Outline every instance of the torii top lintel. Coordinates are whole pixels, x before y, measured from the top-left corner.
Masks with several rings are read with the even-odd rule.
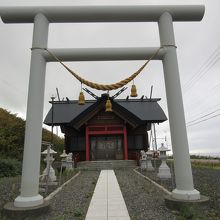
[[[165,12],[169,12],[172,16],[173,21],[199,21],[203,18],[205,10],[205,5],[140,5],[128,6],[60,6],[48,6],[26,7],[0,7],[0,15],[4,23],[34,23],[34,18],[37,14],[41,13],[46,16],[50,23],[82,22],[158,22],[159,17]]]

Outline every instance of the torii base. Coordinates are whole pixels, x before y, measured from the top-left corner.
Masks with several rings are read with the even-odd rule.
[[[37,206],[31,207],[15,207],[13,202],[6,203],[3,209],[3,215],[11,219],[24,219],[28,217],[30,218],[32,217],[36,217],[40,215],[49,211],[49,205],[50,205],[48,201],[44,201],[43,204]]]
[[[209,198],[205,196],[201,195],[199,200],[182,200],[176,199],[169,195],[168,195],[164,197],[165,201],[165,204],[167,208],[173,210],[181,212],[184,211],[192,212],[196,212],[205,208],[209,205]]]

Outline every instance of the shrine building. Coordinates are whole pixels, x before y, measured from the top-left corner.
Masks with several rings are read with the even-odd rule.
[[[45,118],[44,123],[50,126],[60,126],[61,130],[65,137],[65,148],[67,152],[71,152],[75,155],[79,155],[79,159],[82,161],[97,160],[123,160],[134,159],[141,150],[147,150],[149,146],[148,133],[147,133],[151,128],[151,123],[160,123],[166,121],[167,117],[158,103],[159,98],[149,99],[144,98],[138,99],[114,99],[110,97],[112,111],[106,111],[106,102],[108,98],[108,94],[104,94],[95,100],[86,100],[84,105],[79,105],[77,100],[57,101],[53,101],[52,107]]]

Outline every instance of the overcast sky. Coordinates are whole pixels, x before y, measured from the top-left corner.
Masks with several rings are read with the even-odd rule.
[[[197,4],[204,4],[206,8],[205,15],[201,22],[174,22],[174,27],[181,82],[187,127],[190,151],[192,153],[211,155],[220,155],[220,77],[219,73],[220,67],[220,17],[219,13],[220,5],[220,0],[188,0],[183,1],[161,0],[148,1],[140,0],[82,1],[84,0],[72,1],[18,1],[0,0],[0,6],[20,6],[61,5],[65,6],[84,5],[129,5],[176,4],[180,5]],[[32,24],[5,24],[0,20],[0,106],[24,118],[26,117],[27,96],[30,64],[33,26]],[[160,46],[159,40],[158,27],[156,23],[97,23],[85,24],[76,23],[72,24],[50,24],[48,48],[103,47],[142,47]],[[100,83],[114,83],[128,76],[140,67],[144,61],[118,61],[116,62],[74,62],[68,63],[69,67],[80,73],[84,78]],[[69,74],[60,64],[51,63],[47,65],[44,110],[44,118],[50,107],[49,100],[52,94],[56,94],[56,87],[59,88],[60,96],[72,99],[78,99],[81,84]],[[135,81],[138,91],[139,99],[143,94],[149,96],[151,85],[154,85],[153,96],[163,98],[159,103],[167,115],[166,95],[161,61],[152,61]],[[166,122],[156,126],[157,134],[159,138],[167,137],[169,147],[171,147],[169,123]],[[130,93],[130,83],[127,90],[118,98],[124,98]],[[101,93],[91,89],[95,94],[100,95]],[[110,95],[118,92],[113,90]],[[159,143],[165,140],[158,139]],[[91,99],[89,95],[85,97]]]

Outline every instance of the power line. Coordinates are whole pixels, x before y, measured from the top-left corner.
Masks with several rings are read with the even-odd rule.
[[[204,75],[205,77],[206,72],[207,74],[211,68],[219,61],[220,57],[217,57],[217,60],[216,58],[208,68],[207,66],[207,69],[200,73],[201,74],[197,76],[199,77],[195,78],[194,82],[192,79],[191,83],[191,85],[190,83],[186,89],[185,88],[185,93],[186,93],[201,79]]]
[[[192,82],[202,71],[204,69],[209,65],[209,62],[213,60],[213,55],[215,59],[215,57],[219,54],[219,51],[218,51],[220,48],[220,46],[218,46],[217,49],[216,48],[214,52],[212,52],[212,53],[209,57],[205,62],[199,69],[186,83],[183,87],[186,87],[184,88],[188,87],[188,85],[192,83]]]
[[[218,54],[214,57],[210,63],[200,70],[196,72],[197,73],[192,76],[194,77],[191,77],[189,81],[183,86],[183,89],[186,90],[191,87],[194,82],[199,78],[200,78],[200,77],[203,73],[210,65],[213,61],[215,58],[216,60],[216,57]]]
[[[207,114],[203,115],[203,116],[188,122],[186,123],[189,124],[196,121],[206,117],[220,110],[220,108],[216,110]]]
[[[220,102],[215,105],[208,108],[204,111],[201,112],[197,114],[192,116],[193,119],[194,117],[202,114],[205,113],[210,110],[215,108],[220,105]]]
[[[211,96],[213,101],[214,99],[214,97],[217,96],[216,98],[219,100],[219,95],[216,93],[219,91],[218,86],[220,89],[220,83],[214,86],[207,92],[206,96],[200,97],[202,98],[198,97],[193,99],[193,107],[192,104],[192,100],[190,99],[186,99],[186,101],[185,105],[187,109],[188,107],[186,106],[190,106],[190,108],[194,108],[194,112],[196,108],[197,109],[200,111],[201,111],[201,107],[206,106],[207,106],[207,101],[210,101],[210,98]],[[216,105],[206,108],[205,108],[206,110],[199,113],[200,114],[201,114],[205,113],[211,109],[213,109],[219,105],[220,103],[219,101]],[[198,116],[198,113],[194,115],[197,116]],[[186,102],[188,101],[190,101],[190,102]],[[212,104],[211,102],[210,104]]]
[[[195,99],[193,100],[194,104],[195,107],[196,105],[196,109],[198,108],[202,108],[199,106],[203,105],[202,106],[204,105],[204,100],[207,100],[205,101],[210,100],[205,98],[208,97],[212,97],[212,94],[218,92],[220,87],[220,83],[215,84],[212,88],[210,88],[207,95],[205,96],[207,97],[203,97],[201,101],[201,99],[198,99],[198,102],[197,100],[195,104]],[[210,65],[208,69],[205,70],[207,71],[203,73],[198,80],[202,78],[204,75],[205,74],[219,61],[220,57],[218,57],[211,66]],[[189,104],[191,105],[191,103],[187,102],[188,101],[192,102],[188,98],[186,99],[186,105],[190,105]],[[194,85],[191,85],[191,89],[192,88],[198,81],[194,83]],[[190,89],[189,87],[189,90],[185,91],[185,93],[189,91]]]
[[[218,115],[215,115],[206,119],[201,120],[192,124],[185,126],[188,127],[192,126],[198,124],[199,124],[205,121],[207,121],[213,118],[220,116],[220,114],[216,114]]]

